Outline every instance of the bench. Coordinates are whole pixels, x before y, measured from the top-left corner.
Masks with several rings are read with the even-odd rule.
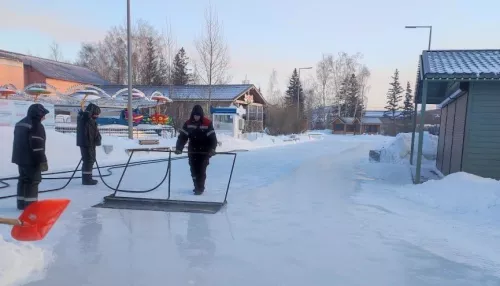
[[[159,140],[157,139],[139,139],[139,145],[157,145],[159,144]]]
[[[323,138],[323,134],[319,133],[309,133],[308,135],[309,139],[321,139]]]

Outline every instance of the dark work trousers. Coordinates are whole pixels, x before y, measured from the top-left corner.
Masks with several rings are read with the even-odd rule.
[[[41,171],[39,166],[18,166],[19,175],[17,187],[17,209],[22,210],[30,204],[38,200],[38,187],[42,179],[41,175]]]
[[[95,146],[90,146],[92,147],[80,147],[82,162],[82,181],[88,181],[92,180],[93,168],[93,166],[96,160],[96,150]]]
[[[194,183],[195,191],[203,192],[205,188],[206,174],[206,170],[209,163],[209,156],[205,155],[194,154],[194,155],[189,156],[189,162],[191,174]]]

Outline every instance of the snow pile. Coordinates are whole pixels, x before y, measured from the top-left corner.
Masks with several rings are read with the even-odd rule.
[[[53,260],[52,254],[45,250],[27,243],[19,244],[5,241],[0,234],[0,285],[22,285],[31,281],[42,278],[47,263]]]
[[[49,167],[50,171],[54,171],[71,168],[74,168],[81,158],[80,150],[76,145],[76,135],[71,133],[65,134],[57,132],[53,129],[46,128],[46,134],[47,138],[46,149]],[[97,157],[99,162],[120,162],[127,159],[127,155],[124,149],[139,147],[138,140],[129,140],[126,138],[107,136],[103,135],[102,145],[113,145],[113,151],[109,154],[105,153],[103,147],[97,148]],[[0,127],[0,136],[2,143],[2,149],[0,153],[0,168],[1,172],[0,177],[17,175],[17,166],[11,162],[13,135],[14,127]],[[158,154],[137,154],[137,158],[146,157],[158,156]]]
[[[446,212],[456,214],[470,214],[479,215],[485,218],[491,218],[500,219],[500,181],[481,177],[463,172],[457,172],[449,175],[440,180],[431,180],[419,185],[411,185],[407,188],[398,191],[398,197]]]
[[[391,140],[387,142],[379,149],[380,153],[380,162],[385,163],[390,163],[405,164],[409,162],[411,151],[411,141],[412,133],[399,133],[396,137]],[[438,136],[432,135],[428,132],[424,132],[423,143],[422,155],[423,160],[432,161],[436,160],[438,140]],[[415,135],[414,148],[415,148],[414,155],[414,159],[417,159],[416,153],[417,155],[418,141],[419,136],[417,132]]]
[[[61,133],[52,129],[46,128],[47,142],[46,146],[48,161],[50,171],[57,171],[70,169],[74,168],[81,158],[80,151],[76,144],[76,135],[73,133]],[[222,134],[217,134],[219,145],[217,149],[220,152],[245,149],[247,150],[289,144],[299,142],[311,141],[307,135],[295,135],[295,140],[289,136],[283,136],[277,137],[268,135],[261,133],[249,133],[249,139],[238,139]],[[98,163],[105,164],[111,164],[123,162],[128,159],[128,154],[124,151],[131,148],[150,147],[152,146],[140,146],[138,139],[132,140],[123,137],[109,136],[103,134],[102,146],[97,148],[97,157]],[[2,144],[2,149],[0,153],[0,177],[13,176],[17,175],[17,166],[11,162],[13,135],[14,127],[0,127],[0,136]],[[135,160],[142,160],[162,157],[166,157],[165,153],[143,153],[134,154]],[[176,143],[177,138],[161,139],[159,146],[166,147],[174,147]],[[113,146],[113,151],[108,154],[104,150],[104,145],[109,145]]]

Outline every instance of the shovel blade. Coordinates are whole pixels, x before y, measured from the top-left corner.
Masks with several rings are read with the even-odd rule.
[[[19,241],[38,241],[44,238],[67,207],[70,202],[70,199],[48,199],[46,200],[38,201],[31,204],[26,208],[20,216],[19,219],[23,224],[12,228],[11,234],[13,238]]]

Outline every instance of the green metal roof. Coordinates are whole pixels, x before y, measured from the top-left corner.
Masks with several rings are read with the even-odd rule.
[[[456,82],[478,81],[500,81],[500,50],[434,50],[432,51],[424,51],[419,57],[418,69],[415,92],[415,103],[422,103],[422,94],[423,80],[428,81],[427,100],[427,104],[439,104],[445,100],[450,94],[454,92],[453,88]]]

